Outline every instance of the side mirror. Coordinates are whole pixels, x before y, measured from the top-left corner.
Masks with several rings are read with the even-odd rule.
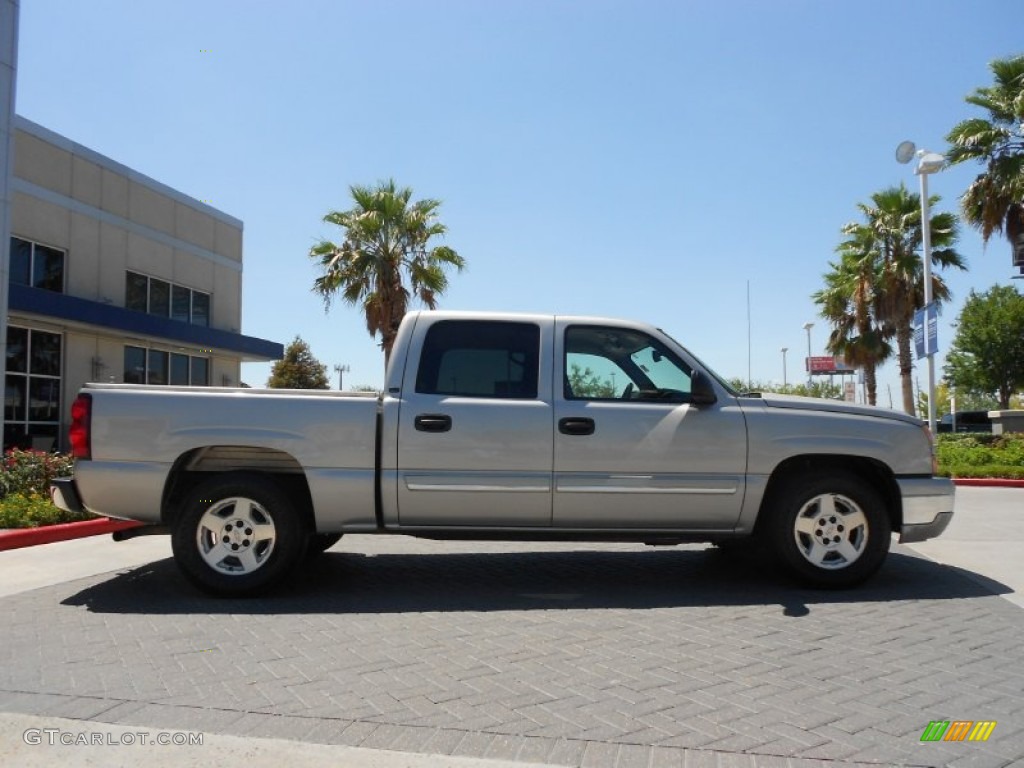
[[[695,369],[691,381],[691,387],[690,402],[694,405],[711,405],[717,402],[717,396],[707,376],[701,371]]]

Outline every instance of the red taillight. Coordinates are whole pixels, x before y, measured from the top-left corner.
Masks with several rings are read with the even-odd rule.
[[[72,422],[69,432],[69,437],[73,456],[77,459],[91,459],[91,410],[92,400],[90,394],[80,394],[73,403],[71,409]]]

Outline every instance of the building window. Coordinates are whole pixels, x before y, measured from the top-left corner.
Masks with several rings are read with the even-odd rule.
[[[132,310],[144,312],[148,312],[148,277],[132,272],[128,272],[126,282],[126,307]]]
[[[174,320],[187,323],[191,321],[191,299],[192,291],[186,288],[175,285],[172,291],[171,316]]]
[[[170,317],[170,301],[171,285],[164,281],[153,278],[149,280],[149,313],[163,317]]]
[[[126,308],[196,325],[209,327],[210,303],[210,294],[192,289],[138,273],[127,271],[126,276]]]
[[[170,384],[175,385],[188,385],[190,382],[189,374],[190,360],[188,355],[178,354],[171,354],[170,380]]]
[[[155,350],[150,349],[148,357],[147,383],[157,385],[166,385],[168,382],[168,353],[163,351]]]
[[[126,346],[124,356],[124,371],[123,380],[126,383],[137,384],[146,384],[146,350],[142,348],[130,346]]]
[[[209,359],[197,357],[190,358],[191,363],[190,384],[193,386],[209,386]]]
[[[60,433],[62,365],[62,335],[14,326],[7,329],[5,400],[4,405],[4,450],[15,447],[49,450],[55,448]]]
[[[60,293],[64,293],[65,251],[42,245],[17,237],[10,237],[10,282]]]
[[[124,353],[124,370],[123,379],[125,383],[161,385],[178,385],[209,386],[209,359],[177,353],[170,353],[166,351],[126,345]]]
[[[191,320],[192,324],[204,326],[209,326],[210,316],[210,295],[196,291],[192,291],[192,303]]]

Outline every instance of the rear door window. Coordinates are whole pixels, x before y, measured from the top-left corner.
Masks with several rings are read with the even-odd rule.
[[[421,394],[520,399],[536,399],[538,392],[538,378],[540,335],[538,326],[530,323],[491,321],[445,321],[433,324],[426,335],[415,390]]]

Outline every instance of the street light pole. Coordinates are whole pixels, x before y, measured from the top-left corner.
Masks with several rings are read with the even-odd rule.
[[[920,180],[923,276],[924,284],[924,318],[925,326],[922,330],[928,371],[928,425],[934,442],[936,438],[935,368],[934,355],[936,350],[932,349],[929,342],[928,325],[930,321],[929,310],[933,300],[933,289],[931,263],[930,204],[928,197],[928,175],[944,169],[945,159],[942,155],[922,149],[918,151],[912,142],[902,142],[897,149],[896,157],[899,163],[907,163],[913,156],[919,158],[915,171]]]
[[[808,381],[808,388],[810,389],[812,382],[812,365],[811,361],[812,353],[811,330],[815,324],[812,322],[806,322],[803,326],[807,333],[808,345],[807,359]]]
[[[934,442],[936,429],[935,379],[934,350],[930,349],[928,338],[929,311],[933,300],[933,290],[931,270],[930,204],[928,197],[928,175],[930,171],[924,170],[924,159],[923,155],[916,171],[920,179],[920,186],[922,217],[922,235],[925,318],[924,338],[928,373],[928,393],[927,397],[928,411],[928,426]]]
[[[782,347],[781,350],[782,355],[783,371],[783,387],[785,388],[787,385],[787,376],[786,359],[787,347]]]

